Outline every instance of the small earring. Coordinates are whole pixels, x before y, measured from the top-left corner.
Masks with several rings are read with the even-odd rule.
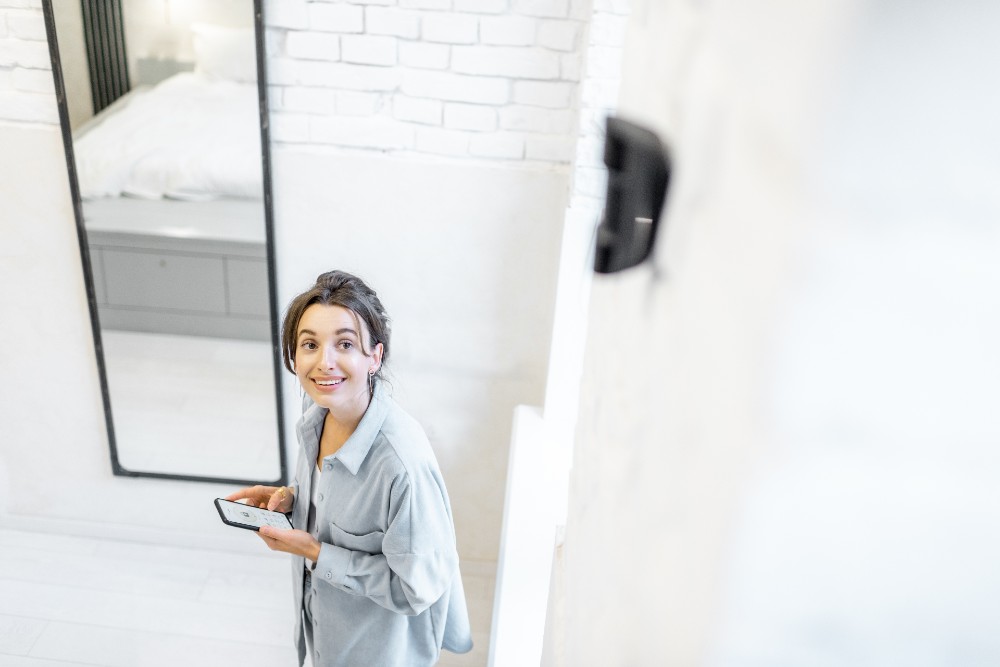
[[[373,395],[373,378],[375,373],[375,369],[373,368],[369,370],[369,383],[370,395]]]

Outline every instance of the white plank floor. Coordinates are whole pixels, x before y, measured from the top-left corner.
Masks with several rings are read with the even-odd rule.
[[[0,667],[93,665],[131,667],[183,664],[187,667],[233,665],[294,665],[291,624],[293,616],[287,559],[267,552],[252,555],[168,547],[0,529]]]
[[[187,667],[277,667],[296,664],[292,638],[293,615],[288,557],[264,551],[252,554],[182,548],[0,529],[0,667],[152,667],[180,665]],[[477,647],[464,657],[444,653],[440,665],[447,667],[486,666],[493,574],[472,564],[463,571]]]

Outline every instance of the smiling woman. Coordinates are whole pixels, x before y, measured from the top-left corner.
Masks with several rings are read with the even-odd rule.
[[[381,366],[384,344],[377,341],[369,352],[362,341],[370,336],[365,327],[353,312],[341,306],[315,303],[305,310],[299,322],[294,370],[303,388],[315,403],[327,408],[331,414],[340,414],[338,421],[353,428],[361,418],[373,392],[374,375]]]
[[[296,602],[296,635],[301,662],[309,651],[314,665],[404,664],[415,667],[437,663],[442,648],[462,654],[472,649],[471,632],[459,566],[450,501],[434,454],[421,425],[396,405],[386,390],[380,373],[389,351],[390,321],[377,295],[362,280],[345,272],[333,271],[319,275],[314,286],[293,299],[285,316],[282,337],[285,366],[296,375],[306,395],[304,413],[297,426],[300,449],[295,478],[290,487],[253,486],[231,494],[227,498],[290,514],[293,530],[262,528],[258,534],[271,549],[292,554],[293,592]]]

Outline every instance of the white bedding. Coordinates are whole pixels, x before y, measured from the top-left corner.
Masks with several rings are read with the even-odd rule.
[[[205,200],[223,197],[262,199],[262,176],[259,120],[256,83],[211,79],[199,73],[182,73],[169,78],[154,87],[132,91],[82,128],[73,141],[82,199],[123,196],[151,199],[166,198],[192,200]]]

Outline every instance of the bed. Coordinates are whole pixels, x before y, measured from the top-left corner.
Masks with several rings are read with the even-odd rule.
[[[259,117],[253,30],[195,26],[193,71],[181,72],[151,86],[139,86],[74,132],[74,150],[100,318],[102,327],[123,330],[270,340],[270,331]]]

